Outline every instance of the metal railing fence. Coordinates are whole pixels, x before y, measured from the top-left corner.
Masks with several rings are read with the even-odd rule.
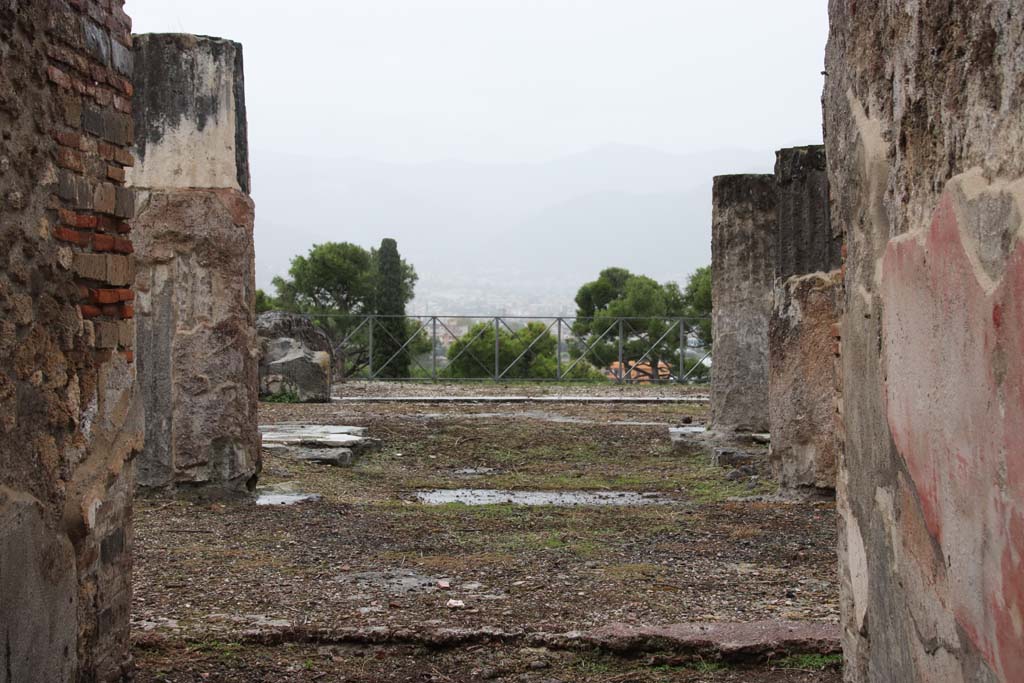
[[[710,371],[710,319],[673,317],[633,317],[410,315],[403,316],[311,314],[307,317],[329,335],[334,349],[336,380],[354,379],[444,381],[500,381],[521,380],[567,382],[586,381],[677,383],[707,381]]]

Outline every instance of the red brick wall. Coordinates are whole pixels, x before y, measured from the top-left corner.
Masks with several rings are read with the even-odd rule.
[[[130,23],[120,0],[10,0],[0,4],[0,245],[0,469],[0,558],[20,558],[29,571],[0,567],[0,638],[8,643],[0,654],[0,667],[18,681],[120,681],[130,667],[128,624],[130,607],[132,459],[141,447],[141,414],[135,393],[133,295],[134,267],[130,221],[134,213],[134,193],[124,186],[125,167],[132,165],[132,62]]]
[[[118,351],[132,360],[133,328],[128,321],[133,315],[131,283],[134,277],[129,219],[134,215],[134,195],[125,185],[125,168],[134,164],[130,150],[133,141],[131,63],[131,21],[117,0],[69,0],[62,10],[56,2],[49,33],[47,77],[55,88],[61,114],[51,134],[56,142],[55,161],[58,168],[58,185],[55,200],[57,215],[53,225],[53,237],[72,246],[82,314],[94,332],[96,353],[102,354]]]

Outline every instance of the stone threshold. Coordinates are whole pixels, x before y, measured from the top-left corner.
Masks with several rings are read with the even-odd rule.
[[[808,654],[841,654],[839,626],[831,623],[806,621],[762,620],[751,622],[689,622],[655,626],[642,626],[614,623],[589,631],[572,631],[556,633],[488,628],[467,629],[452,628],[423,631],[399,628],[379,627],[322,629],[280,621],[258,622],[248,629],[242,623],[223,631],[216,629],[216,637],[238,642],[263,645],[301,644],[414,645],[435,649],[452,648],[494,643],[568,651],[592,650],[621,655],[657,653],[735,663],[760,663],[791,655]],[[146,632],[141,638],[149,643],[178,635],[161,629]]]
[[[388,397],[332,397],[332,402],[351,403],[419,403],[428,404],[505,403],[548,403],[611,404],[702,404],[711,402],[708,395],[699,395],[680,397],[605,397],[583,396],[535,396],[513,395],[509,396],[400,396]]]

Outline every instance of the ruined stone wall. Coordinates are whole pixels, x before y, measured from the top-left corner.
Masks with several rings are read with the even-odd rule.
[[[775,270],[776,193],[774,175],[727,175],[714,177],[713,188],[712,255],[712,283],[714,356],[712,371],[711,426],[717,433],[744,432],[763,432],[768,430],[768,325],[773,303],[772,288]]]
[[[123,186],[125,170],[132,162],[130,22],[119,1],[61,0],[8,0],[0,4],[0,260],[0,643],[0,681],[119,681],[129,668],[128,630],[131,564],[131,459],[141,446],[142,422],[135,391],[133,352],[132,244],[129,236],[134,194]]]
[[[825,125],[834,222],[846,230],[847,253],[842,331],[843,401],[846,447],[839,474],[841,598],[847,681],[1017,681],[1024,668],[1024,243],[1021,239],[1024,192],[1024,8],[1017,0],[867,4],[832,0],[826,66]]]
[[[775,172],[778,196],[778,214],[774,303],[769,329],[769,416],[771,435],[771,464],[781,486],[788,489],[829,490],[834,489],[839,441],[836,437],[836,366],[833,349],[834,327],[839,320],[841,284],[839,275],[841,236],[829,219],[829,191],[824,146],[812,146],[778,150]]]
[[[139,371],[146,407],[146,447],[138,460],[137,475],[140,486],[151,488],[192,488],[210,494],[243,492],[254,485],[261,459],[257,415],[257,345],[255,325],[254,206],[250,198],[241,45],[222,39],[181,34],[152,34],[135,36],[137,161],[128,178],[138,193],[136,222]]]

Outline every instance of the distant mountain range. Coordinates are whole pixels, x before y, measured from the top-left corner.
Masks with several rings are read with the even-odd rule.
[[[478,293],[476,308],[491,297],[510,313],[541,296],[569,304],[576,288],[606,266],[622,266],[658,279],[683,281],[692,270],[710,261],[711,177],[722,173],[771,172],[774,162],[773,151],[724,150],[677,155],[637,146],[609,145],[543,163],[481,164],[453,161],[403,165],[350,158],[300,157],[253,149],[253,192],[257,205],[256,236],[258,285],[266,287],[273,275],[286,272],[289,259],[321,241],[349,241],[375,247],[384,236],[395,238],[404,257],[415,265],[421,276],[416,302],[442,302],[449,307],[458,306],[467,287]],[[437,313],[463,313],[469,311],[445,310]]]

